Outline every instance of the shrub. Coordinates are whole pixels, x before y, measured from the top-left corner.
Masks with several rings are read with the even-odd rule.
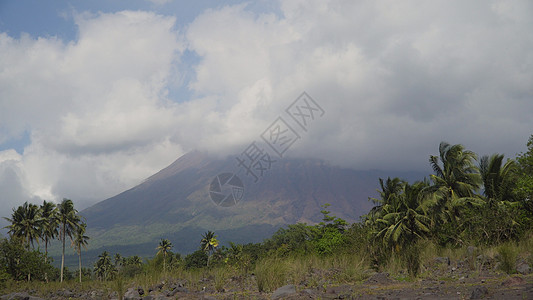
[[[407,268],[407,270],[410,276],[414,278],[418,275],[420,268],[420,248],[418,244],[419,243],[414,243],[405,247],[403,252],[402,255]]]
[[[202,250],[198,250],[190,254],[185,257],[185,266],[187,269],[198,268],[202,268],[206,266],[207,264],[208,258],[207,254],[203,251]]]
[[[330,255],[339,250],[343,246],[344,242],[344,238],[342,234],[337,230],[333,228],[326,228],[325,232],[320,239],[316,240],[315,247],[316,250],[319,255]]]
[[[498,251],[500,263],[500,269],[505,272],[509,274],[515,273],[516,272],[516,268],[517,250],[515,246],[510,243],[506,243],[498,247]]]

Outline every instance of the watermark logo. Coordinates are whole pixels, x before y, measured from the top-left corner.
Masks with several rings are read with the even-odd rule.
[[[289,120],[280,116],[259,136],[269,148],[261,147],[255,140],[236,157],[236,167],[246,175],[252,178],[255,184],[271,169],[277,158],[282,158],[285,152],[301,139],[303,134],[307,133],[310,124],[317,119],[323,117],[325,111],[318,105],[319,104],[304,91],[285,111],[290,116]],[[214,178],[210,185],[209,193],[212,200],[216,205],[227,207],[235,205],[244,197],[244,186],[241,180],[235,173],[221,173]],[[299,126],[291,126],[290,123],[294,123]],[[267,149],[273,150],[272,154]]]
[[[286,113],[299,125],[300,125],[303,130],[307,132],[308,127],[311,122],[315,120],[316,117],[322,117],[325,112],[308,94],[304,92],[286,109]]]
[[[214,178],[210,185],[209,193],[211,198],[214,203],[220,206],[227,207],[235,205],[243,198],[244,194],[244,186],[240,178],[236,175],[232,173],[221,173]]]

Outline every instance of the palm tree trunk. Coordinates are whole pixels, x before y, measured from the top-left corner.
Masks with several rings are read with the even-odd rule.
[[[62,238],[62,258],[61,265],[60,278],[60,282],[63,282],[63,278],[64,264],[65,244],[65,223],[63,223]]]
[[[48,254],[47,250],[48,238],[46,235],[45,240],[45,265],[47,262],[47,252]],[[46,273],[45,271],[45,281],[48,283],[47,271]]]
[[[47,261],[47,256],[48,252],[47,251],[48,237],[45,237],[45,264]]]
[[[167,271],[166,270],[166,263],[165,265],[166,261],[166,252],[164,253],[163,268],[163,272]]]
[[[81,284],[82,280],[81,264],[81,248],[79,252],[78,250],[79,260],[79,281]]]

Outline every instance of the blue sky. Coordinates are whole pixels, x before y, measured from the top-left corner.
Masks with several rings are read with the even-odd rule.
[[[257,1],[183,1],[173,0],[133,1],[0,1],[0,191],[0,215],[7,215],[11,208],[25,201],[73,199],[81,209],[132,187],[189,151],[197,149],[219,156],[234,155],[253,141],[305,90],[326,112],[290,151],[288,156],[321,158],[335,164],[357,169],[420,170],[429,172],[428,157],[437,153],[439,142],[459,143],[481,155],[499,152],[511,157],[524,150],[533,127],[533,34],[533,4],[529,1],[383,1],[319,0]]]
[[[176,27],[185,26],[193,21],[196,17],[207,9],[216,9],[228,5],[245,4],[248,10],[260,13],[267,12],[279,13],[279,8],[276,1],[254,1],[232,0],[224,1],[212,0],[178,1],[119,0],[65,1],[12,0],[1,0],[0,5],[0,29],[14,36],[19,35],[24,32],[34,36],[56,36],[65,40],[75,40],[77,32],[72,18],[74,13],[87,12],[99,12],[112,13],[124,10],[144,10],[153,11],[159,14],[176,16]]]

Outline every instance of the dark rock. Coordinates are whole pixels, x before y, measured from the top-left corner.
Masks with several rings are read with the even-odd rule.
[[[138,289],[132,288],[128,288],[126,292],[124,294],[124,300],[140,300],[141,298],[140,294],[138,291]]]
[[[164,300],[173,299],[168,297],[167,297],[163,295],[150,295],[143,297],[142,300]]]
[[[56,295],[67,298],[67,299],[75,296],[75,295],[72,291],[65,289],[61,290],[60,290],[56,292]]]
[[[118,299],[118,293],[115,291],[114,291],[110,293],[109,296],[110,299]]]
[[[436,257],[435,260],[436,263],[439,264],[445,264],[450,265],[450,261],[449,257]]]
[[[502,286],[512,286],[522,284],[524,281],[524,279],[520,277],[511,277],[511,278],[507,280],[502,283]]]
[[[482,286],[483,287],[477,287],[473,290],[471,294],[470,299],[481,299],[488,295],[488,290],[486,287]]]
[[[296,294],[296,289],[294,285],[287,285],[279,288],[272,294],[271,299],[279,299],[290,296]]]
[[[301,291],[301,294],[306,295],[312,295],[316,294],[316,290],[310,289],[305,289]]]
[[[43,298],[35,297],[30,295],[26,292],[15,292],[17,293],[13,293],[5,295],[1,297],[0,298],[2,300],[44,300]]]
[[[143,296],[145,293],[144,289],[142,287],[138,287],[137,289],[138,295]]]
[[[525,275],[527,275],[531,273],[531,269],[528,263],[524,262],[520,262],[517,266],[516,269],[518,273]]]
[[[97,291],[92,291],[88,293],[88,297],[91,299],[101,299],[105,297],[103,297],[104,293],[102,290],[95,290]]]
[[[166,295],[170,297],[174,296],[178,293],[187,293],[189,292],[187,288],[181,287],[177,287],[171,291],[167,292],[167,294]]]
[[[370,284],[387,284],[392,283],[392,281],[389,277],[389,274],[387,273],[378,273],[374,275],[373,275],[366,280],[365,283]]]

